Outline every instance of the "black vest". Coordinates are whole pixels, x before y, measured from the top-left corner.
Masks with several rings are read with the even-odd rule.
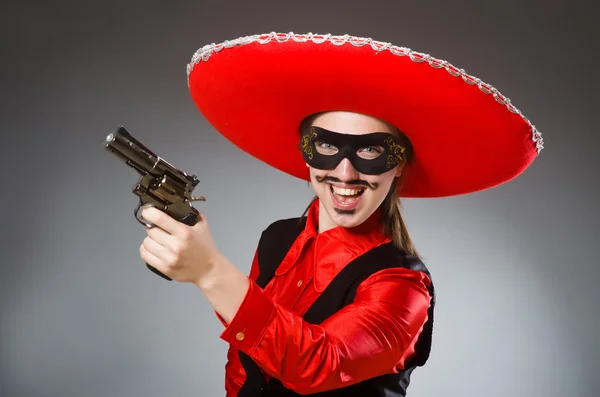
[[[431,277],[427,268],[417,257],[407,255],[388,243],[373,249],[349,263],[332,281],[302,317],[311,324],[319,324],[348,304],[352,303],[357,289],[361,282],[378,271],[388,268],[401,267],[423,272]],[[405,396],[412,371],[418,366],[423,366],[429,357],[431,345],[435,299],[433,285],[429,291],[432,297],[428,313],[428,319],[416,345],[416,354],[406,365],[406,369],[397,374],[386,374],[344,388],[313,394],[311,396],[328,397],[355,396],[368,397],[398,397]],[[257,283],[263,289],[274,275],[276,270],[299,234],[303,229],[306,221],[305,217],[280,220],[273,223],[262,233],[257,249],[259,272]],[[242,365],[246,373],[246,379],[237,397],[284,397],[300,395],[284,387],[278,379],[271,378],[267,383],[257,364],[247,355],[240,350],[239,354]]]

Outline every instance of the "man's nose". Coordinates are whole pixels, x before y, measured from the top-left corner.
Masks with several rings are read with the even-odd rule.
[[[333,175],[342,181],[350,181],[359,179],[359,173],[354,167],[348,158],[344,158],[338,165],[335,169]]]

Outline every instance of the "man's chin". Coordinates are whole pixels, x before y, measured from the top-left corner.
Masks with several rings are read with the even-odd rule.
[[[359,211],[356,209],[348,210],[344,210],[334,207],[333,206],[334,215],[332,221],[337,225],[341,227],[348,228],[352,228],[359,225],[361,222],[359,215]]]
[[[340,215],[347,216],[351,216],[356,214],[356,209],[346,210],[341,209],[334,206],[333,208],[336,213]]]

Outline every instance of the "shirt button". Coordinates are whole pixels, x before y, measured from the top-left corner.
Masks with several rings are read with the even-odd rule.
[[[303,283],[302,279],[301,281],[300,279],[297,283],[297,286],[300,287]]]
[[[236,334],[236,339],[241,341],[242,340],[244,339],[244,334],[241,332],[240,332]]]

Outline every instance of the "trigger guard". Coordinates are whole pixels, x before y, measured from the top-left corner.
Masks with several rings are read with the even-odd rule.
[[[145,208],[148,207],[152,207],[156,208],[151,204],[146,204],[142,206],[140,205],[139,204],[135,211],[135,217],[138,221],[140,223],[146,227],[151,228],[155,227],[155,225],[148,221],[143,219],[141,215],[141,211]]]

